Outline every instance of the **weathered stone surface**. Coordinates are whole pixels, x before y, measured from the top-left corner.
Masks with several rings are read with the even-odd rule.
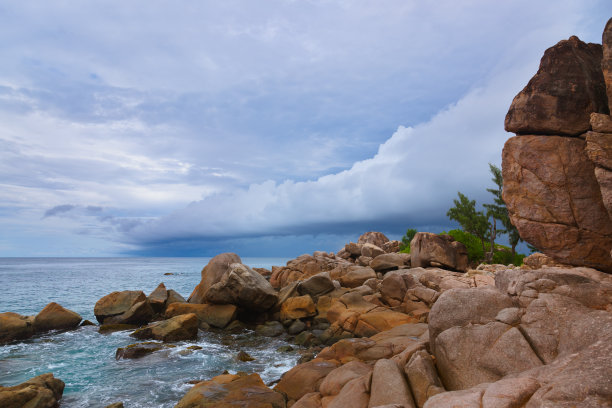
[[[285,267],[273,267],[270,279],[270,284],[275,288],[282,288],[293,282],[304,280],[314,275],[327,271],[331,273],[333,270],[346,268],[354,264],[350,261],[339,256],[332,254],[317,251],[311,255],[302,255],[295,259],[288,262]]]
[[[451,407],[456,408],[481,408],[483,407],[481,403],[486,385],[481,385],[465,390],[441,393],[434,396],[425,403],[424,408],[447,408]]]
[[[322,408],[321,394],[316,392],[312,392],[314,393],[309,393],[305,395],[296,402],[291,408]]]
[[[586,145],[585,150],[589,158],[595,165],[594,173],[598,184],[604,206],[606,207],[609,217],[612,218],[612,134],[599,133],[595,132],[587,132],[586,137]]]
[[[330,396],[337,395],[348,382],[352,380],[366,375],[372,372],[372,366],[359,361],[352,361],[339,367],[330,372],[325,378],[321,384],[319,389],[322,396]]]
[[[188,300],[189,303],[206,303],[206,294],[210,287],[221,280],[228,270],[231,264],[242,262],[239,256],[233,253],[222,253],[212,258],[206,266],[201,270],[201,282],[196,287],[190,296]]]
[[[186,303],[173,303],[166,308],[165,317],[168,318],[185,314],[194,313],[200,322],[204,322],[212,326],[219,328],[223,328],[236,318],[237,311],[237,307],[233,305],[194,304]]]
[[[115,357],[117,360],[122,359],[136,359],[144,357],[158,351],[168,348],[169,345],[166,345],[162,343],[150,342],[145,342],[143,343],[137,343],[129,345],[125,347],[118,348],[116,352]]]
[[[296,401],[306,394],[312,392],[318,392],[320,385],[327,375],[340,365],[334,362],[316,359],[309,362],[297,365],[283,375],[280,381],[273,390],[280,392],[287,396],[287,399]]]
[[[608,107],[612,107],[612,17],[607,23],[604,30],[602,37],[602,45],[603,57],[601,63],[606,89],[607,91]]]
[[[260,335],[268,337],[275,337],[285,333],[285,329],[281,323],[276,321],[269,321],[264,324],[256,326],[256,332]]]
[[[309,295],[313,297],[317,297],[324,294],[328,293],[334,290],[334,285],[330,277],[329,272],[321,272],[299,283],[297,288],[298,292],[302,295]]]
[[[33,325],[36,332],[41,332],[51,330],[57,330],[72,329],[77,327],[83,318],[80,315],[63,307],[55,302],[51,302],[40,311],[34,319]]]
[[[595,113],[591,113],[590,120],[591,127],[594,132],[607,133],[612,133],[612,117],[609,115],[597,113],[593,112]]]
[[[52,373],[46,373],[33,378],[21,384],[10,387],[4,387],[0,386],[0,406],[4,408],[55,408],[59,406],[59,400],[61,399],[65,385],[63,381],[54,377]]]
[[[382,248],[389,240],[383,233],[374,231],[370,231],[365,233],[360,236],[358,240],[358,244],[372,244],[380,248]]]
[[[415,407],[413,399],[407,383],[403,373],[394,361],[387,359],[381,359],[376,362],[373,369],[370,396],[368,408],[391,404],[401,404],[407,407]]]
[[[400,254],[394,253],[380,255],[373,259],[369,266],[378,272],[383,271],[402,268],[404,265],[404,259]]]
[[[147,299],[145,297],[145,300],[134,304],[129,310],[119,315],[111,316],[104,319],[104,324],[132,324],[139,325],[148,323],[154,316],[154,312]]]
[[[353,266],[352,265],[346,273],[339,278],[339,280],[342,286],[350,288],[354,288],[362,285],[367,280],[372,278],[376,278],[375,270],[369,267]]]
[[[308,294],[303,296],[293,297],[288,299],[282,304],[280,314],[281,320],[291,320],[303,318],[312,316],[316,315],[316,308],[314,303],[312,299]]]
[[[255,408],[285,408],[286,404],[282,395],[267,388],[257,373],[242,376],[238,375],[226,374],[215,377],[213,379],[196,384],[178,403],[174,408],[196,408],[207,407],[228,408],[232,407]]]
[[[362,245],[361,251],[361,255],[367,257],[371,258],[375,258],[376,256],[384,254],[387,251],[385,251],[381,248],[373,244],[367,243]]]
[[[349,407],[354,408],[368,408],[370,387],[372,377],[371,373],[366,375],[352,380],[345,385],[337,396],[328,404],[326,408],[345,408]]]
[[[485,324],[494,320],[499,311],[503,309],[515,306],[515,301],[508,295],[499,291],[494,288],[485,288],[481,289],[452,289],[445,292],[441,295],[431,309],[429,316],[429,333],[432,349],[432,351],[435,351],[437,336],[444,331],[455,326],[464,326],[468,324]]]
[[[149,303],[155,312],[158,313],[162,312],[166,304],[168,297],[168,292],[164,284],[165,283],[160,283],[157,287],[148,297]]]
[[[205,300],[210,303],[219,304],[232,304],[249,310],[260,311],[264,311],[269,309],[275,305],[277,301],[277,294],[269,283],[264,277],[250,269],[249,267],[240,263],[235,263],[230,265],[222,276],[220,280],[211,285],[206,292],[205,296]]]
[[[94,313],[99,323],[103,324],[105,319],[125,313],[137,303],[145,301],[147,298],[143,291],[122,291],[120,292],[113,292],[105,296],[98,300],[94,307]]]
[[[425,267],[432,266],[432,262],[442,265],[442,267],[463,272],[467,271],[468,261],[467,249],[464,244],[454,240],[450,235],[441,235],[425,232],[418,232],[412,240],[410,245],[411,267]]]
[[[446,392],[438,376],[435,366],[431,357],[425,350],[417,350],[410,358],[404,369],[406,375],[416,404],[419,408],[422,408],[427,400],[434,395],[444,392]]]
[[[23,316],[16,313],[8,312],[0,313],[0,344],[7,343],[16,340],[20,340],[28,338],[34,334],[33,317],[29,316]]]
[[[166,302],[166,306],[168,306],[173,303],[186,303],[187,301],[179,293],[172,289],[167,290],[168,297]]]
[[[604,80],[601,68],[602,56],[602,46],[597,44],[586,44],[573,35],[567,40],[563,40],[545,51],[537,73],[514,99],[505,119],[505,129],[510,132],[521,134],[578,135],[590,129],[590,116],[591,112],[609,113]]]
[[[466,389],[485,382],[494,382],[509,374],[518,373],[543,364],[517,328],[498,322],[492,322],[484,325],[455,326],[440,333],[435,339],[435,353],[438,369],[445,388],[449,390],[457,390]]]
[[[198,321],[197,316],[193,313],[189,313],[176,316],[169,319],[153,323],[145,327],[135,330],[130,336],[140,339],[153,339],[171,342],[171,341],[192,340],[197,339]]]
[[[584,151],[586,142],[580,139],[555,136],[518,136],[509,139],[505,144],[502,157],[503,176],[504,180],[503,198],[507,205],[511,219],[522,237],[541,251],[560,262],[573,265],[584,265],[607,271],[612,271],[612,258],[609,253],[612,248],[612,223],[602,200],[600,189],[594,174],[594,166]]]

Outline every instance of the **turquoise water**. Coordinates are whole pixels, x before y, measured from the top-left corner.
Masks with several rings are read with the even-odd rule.
[[[128,332],[99,334],[96,327],[87,326],[71,332],[53,333],[0,347],[0,384],[5,386],[18,384],[39,374],[51,372],[66,383],[61,407],[103,407],[114,402],[123,401],[126,407],[173,407],[190,387],[187,381],[208,379],[226,370],[233,371],[259,372],[265,382],[273,381],[295,364],[298,358],[297,353],[280,353],[275,350],[286,343],[283,339],[261,338],[250,332],[232,335],[219,332],[200,332],[197,342],[175,342],[177,347],[136,360],[115,360],[115,349],[135,342]],[[54,301],[80,314],[86,319],[94,321],[93,306],[98,299],[114,290],[143,290],[147,295],[161,282],[187,298],[200,279],[200,271],[210,258],[0,258],[0,279],[4,290],[0,300],[0,312],[14,312],[26,315],[34,315],[50,302]],[[286,264],[287,259],[275,258],[244,258],[242,262],[252,267],[267,267]],[[254,362],[239,362],[234,358],[241,349],[255,358]],[[188,350],[191,345],[201,346],[202,350]],[[163,273],[174,273],[168,277]]]

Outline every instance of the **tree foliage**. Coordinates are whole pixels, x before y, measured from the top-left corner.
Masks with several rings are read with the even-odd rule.
[[[400,252],[406,253],[410,253],[410,243],[418,231],[415,229],[411,228],[407,230],[406,234],[402,237],[400,245]]]
[[[458,222],[464,231],[473,235],[480,239],[483,251],[483,254],[485,251],[485,241],[487,240],[489,232],[489,224],[487,216],[481,211],[476,211],[476,204],[475,200],[469,200],[469,198],[460,192],[458,192],[459,199],[453,199],[455,206],[448,210],[447,215],[450,219]]]

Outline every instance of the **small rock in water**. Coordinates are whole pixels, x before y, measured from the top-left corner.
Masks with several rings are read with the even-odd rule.
[[[285,332],[283,325],[279,322],[275,321],[271,321],[264,324],[256,326],[256,332],[260,335],[268,337],[275,337],[280,335]]]
[[[291,324],[287,330],[289,334],[295,335],[305,330],[306,326],[306,324],[300,320],[296,320]]]
[[[117,402],[106,406],[105,408],[124,408],[123,402]]]
[[[165,345],[160,343],[152,342],[146,342],[140,343],[132,344],[122,348],[117,349],[115,357],[117,360],[122,359],[134,359],[141,358],[154,352],[159,351],[166,348],[170,348],[169,345]]]
[[[256,360],[247,353],[243,351],[240,351],[237,355],[236,359],[243,362],[253,361]]]
[[[290,352],[294,350],[294,348],[293,347],[289,345],[285,345],[285,346],[278,347],[277,350],[279,352]]]
[[[137,325],[123,324],[104,324],[99,327],[98,332],[102,334],[110,333],[118,331],[129,330],[133,330],[139,327]]]
[[[168,272],[163,274],[166,276],[170,276],[175,274],[174,273],[170,273]]]
[[[85,320],[81,322],[80,326],[94,326],[97,325],[89,320]]]

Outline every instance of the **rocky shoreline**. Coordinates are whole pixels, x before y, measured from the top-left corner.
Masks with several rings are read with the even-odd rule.
[[[172,346],[171,342],[196,340],[199,330],[240,331],[248,328],[263,336],[292,335],[296,344],[308,348],[302,359],[275,384],[266,385],[257,373],[225,373],[194,385],[175,407],[369,408],[508,407],[612,407],[612,203],[612,143],[612,18],[604,31],[603,46],[583,43],[575,36],[547,49],[537,74],[512,102],[505,128],[518,134],[507,142],[503,153],[504,195],[512,220],[523,238],[543,251],[525,258],[523,266],[487,265],[469,268],[466,248],[451,237],[421,232],[413,237],[410,254],[399,253],[399,244],[378,232],[368,232],[336,253],[317,252],[301,256],[271,270],[249,268],[235,253],[218,254],[202,270],[201,279],[187,300],[161,283],[148,297],[143,291],[112,292],[98,301],[93,309],[101,331],[132,330],[131,336],[142,342],[117,350],[115,358],[137,358]],[[0,344],[20,340],[51,330],[70,330],[82,325],[80,316],[52,302],[35,317],[0,312]],[[65,384],[46,373],[15,387],[0,387],[0,407],[57,407]]]

